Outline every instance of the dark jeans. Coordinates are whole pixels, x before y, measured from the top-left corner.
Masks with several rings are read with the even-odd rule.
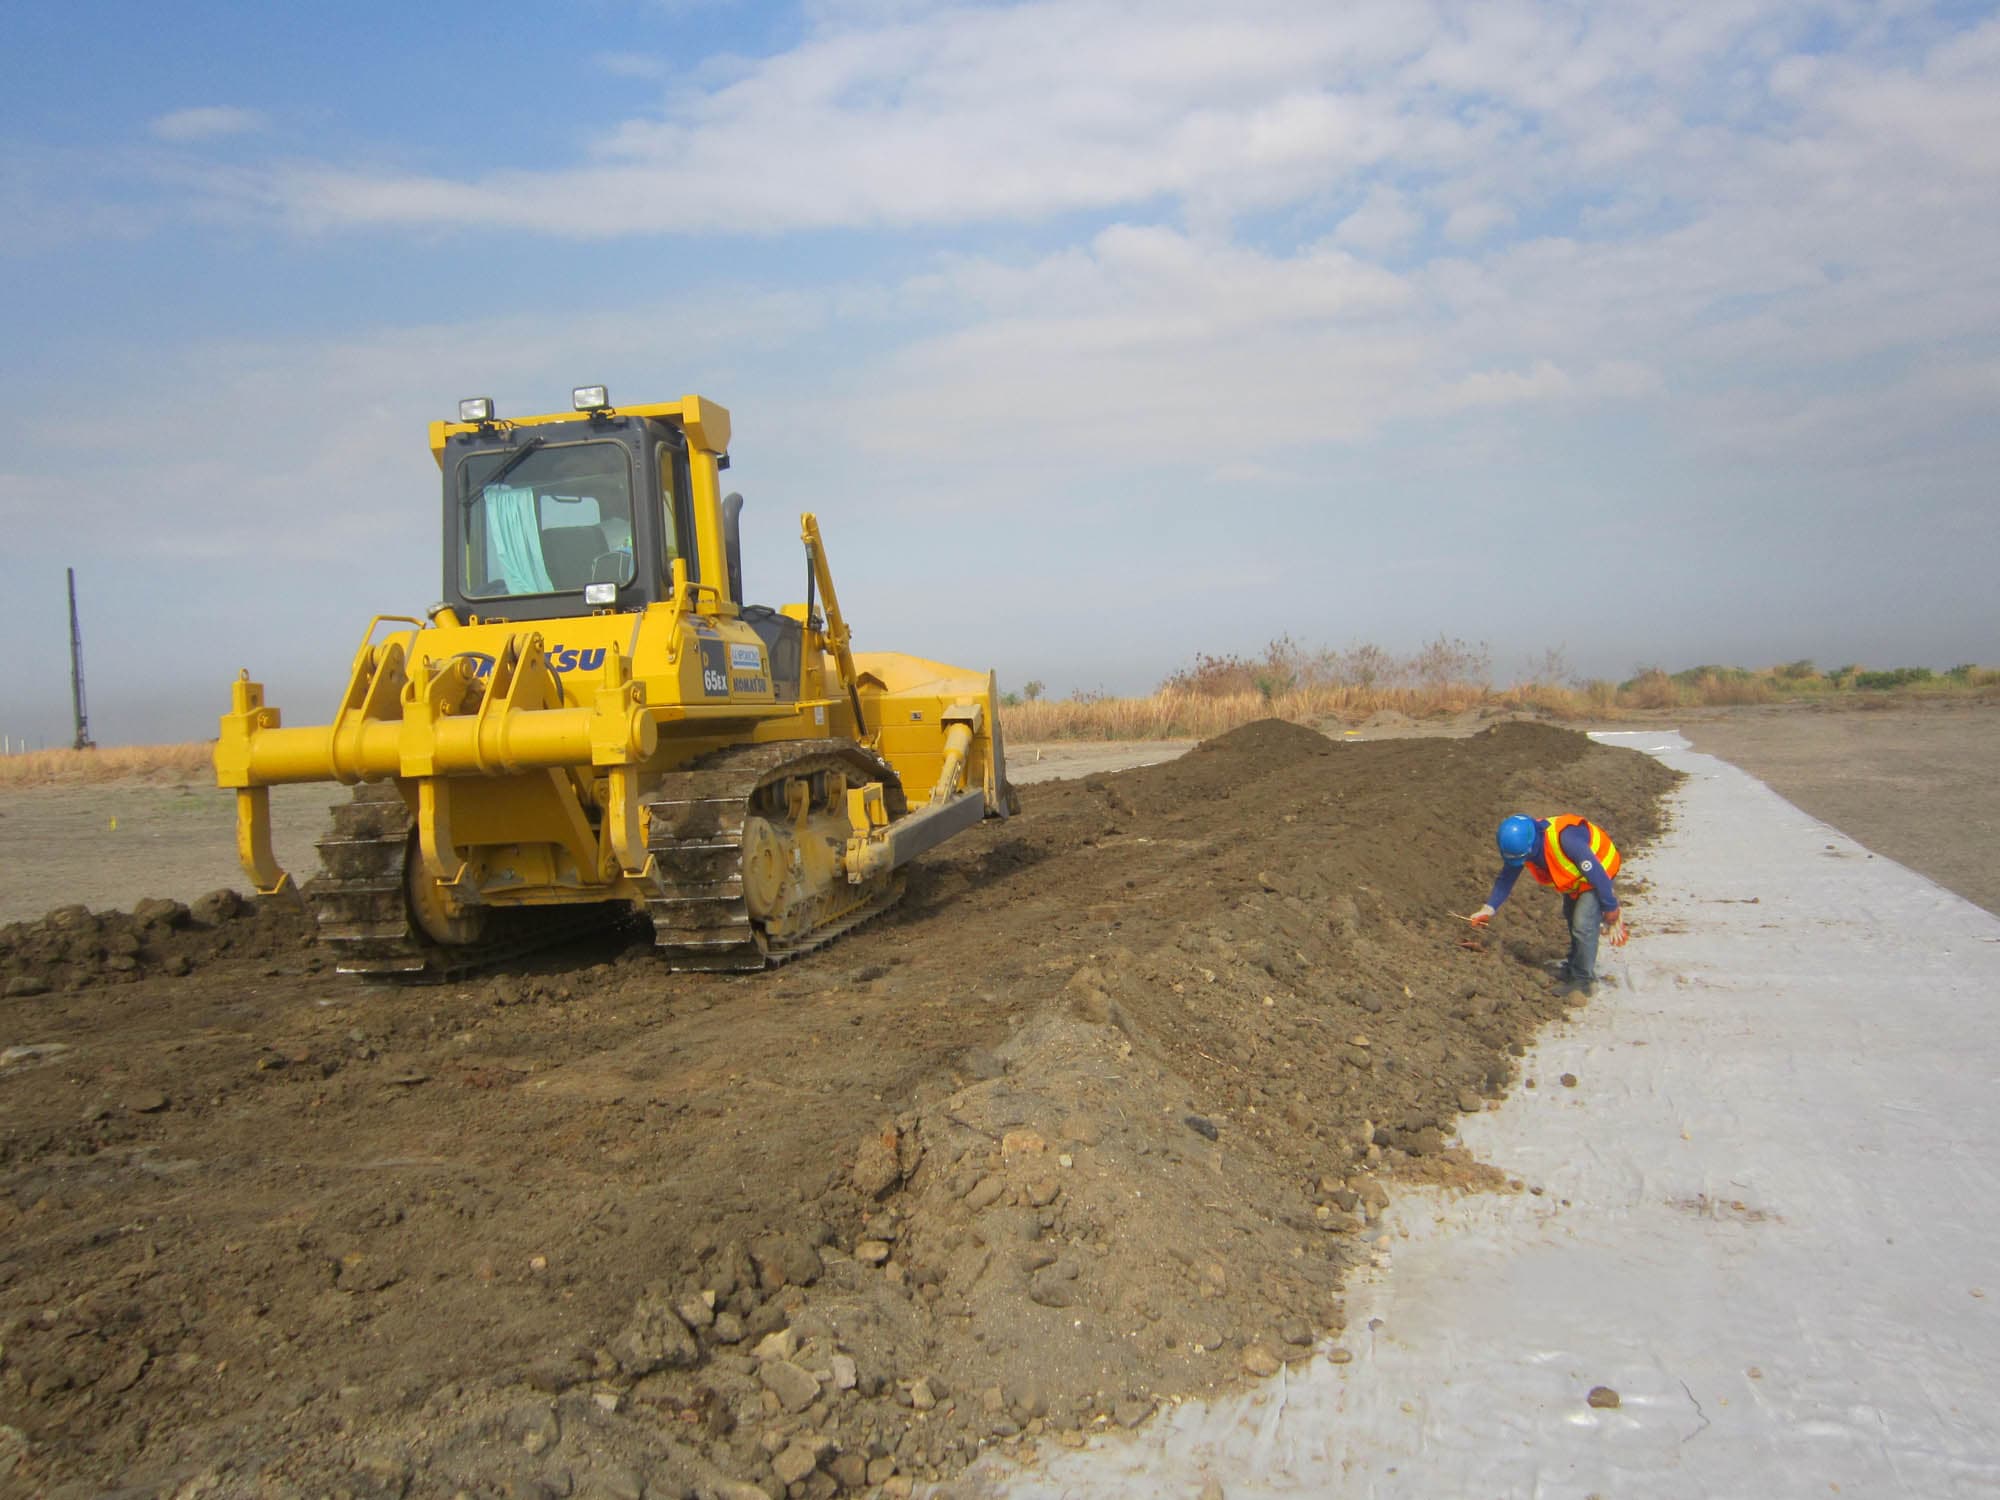
[[[1597,977],[1596,961],[1600,934],[1601,909],[1599,899],[1593,890],[1587,890],[1578,896],[1564,898],[1564,913],[1571,937],[1569,952],[1561,977],[1569,982],[1586,986],[1593,985]]]

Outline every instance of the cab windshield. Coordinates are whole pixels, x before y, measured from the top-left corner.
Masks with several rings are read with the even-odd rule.
[[[458,472],[461,525],[461,587],[467,599],[493,599],[580,592],[590,583],[625,585],[633,581],[632,483],[627,449],[614,442],[589,441],[473,453],[462,460]]]

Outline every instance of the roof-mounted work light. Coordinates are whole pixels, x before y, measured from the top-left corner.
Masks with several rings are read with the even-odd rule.
[[[469,423],[476,422],[482,423],[494,421],[495,417],[494,401],[491,397],[463,398],[458,404],[458,415],[461,422]]]
[[[604,384],[574,388],[572,394],[574,408],[579,411],[591,412],[609,409],[608,392]]]

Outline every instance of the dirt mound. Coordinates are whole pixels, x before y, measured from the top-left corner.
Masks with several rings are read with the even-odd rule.
[[[1199,774],[1212,786],[1218,774],[1212,756],[1233,757],[1257,760],[1268,774],[1307,760],[1335,753],[1336,747],[1321,733],[1283,720],[1268,719],[1256,721],[1203,741],[1189,750]]]
[[[738,1495],[909,1491],[997,1443],[1020,1451],[1143,1420],[1160,1400],[1271,1371],[1341,1327],[1341,1275],[1374,1250],[1374,1220],[1396,1175],[1471,1184],[1491,1177],[1450,1145],[1455,1115],[1507,1087],[1526,1038],[1561,1008],[1543,969],[1562,952],[1553,902],[1525,890],[1479,952],[1450,913],[1476,906],[1492,876],[1491,827],[1508,810],[1586,809],[1631,849],[1653,833],[1669,774],[1651,760],[1543,726],[1508,724],[1469,739],[1339,744],[1291,726],[1262,723],[1154,768],[1023,789],[1024,816],[960,839],[921,864],[901,910],[805,963],[751,980],[662,975],[644,950],[571,953],[526,971],[424,990],[361,988],[310,972],[317,952],[273,939],[264,952],[213,951],[198,974],[18,997],[0,1011],[10,1049],[0,1084],[0,1457],[29,1488],[90,1493],[112,1477],[195,1493]]]
[[[225,888],[186,904],[168,897],[142,901],[130,912],[93,912],[80,904],[57,908],[38,921],[0,926],[0,997],[13,998],[113,984],[133,983],[155,973],[180,978],[223,956],[264,958],[314,945],[310,923],[301,909],[290,903],[253,903]],[[320,961],[316,953],[304,961],[314,971]]]

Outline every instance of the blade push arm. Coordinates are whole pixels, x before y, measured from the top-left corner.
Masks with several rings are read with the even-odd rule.
[[[819,591],[824,599],[827,627],[824,640],[834,654],[840,680],[847,690],[854,712],[858,736],[866,740],[869,734],[858,693],[858,673],[851,650],[851,634],[841,613],[816,516],[806,512],[802,517],[802,537]]]

